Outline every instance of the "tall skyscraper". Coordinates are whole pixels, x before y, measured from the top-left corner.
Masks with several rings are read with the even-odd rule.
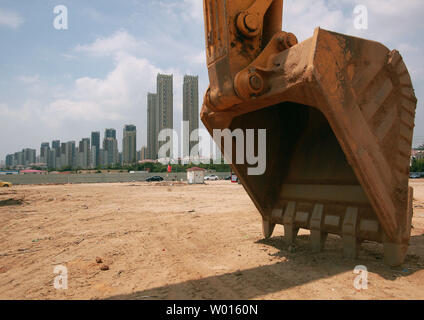
[[[40,151],[40,161],[41,163],[45,163],[47,166],[49,156],[50,146],[49,142],[44,142],[41,144]]]
[[[14,166],[20,165],[24,165],[25,164],[24,161],[24,155],[22,151],[20,152],[15,152],[14,155]]]
[[[105,131],[105,135],[103,143],[103,150],[107,152],[103,154],[105,155],[104,160],[105,165],[109,165],[108,166],[117,164],[119,162],[119,158],[118,147],[116,136],[116,130],[114,129],[106,129]]]
[[[157,159],[157,148],[158,144],[157,133],[158,117],[157,98],[157,94],[148,93],[147,98],[147,157],[154,160]]]
[[[48,154],[48,158],[47,165],[49,169],[52,169],[57,168],[57,164],[56,149],[50,149]]]
[[[189,132],[185,132],[188,136],[183,136],[183,141],[189,141],[187,150],[187,145],[183,143],[183,156],[190,156],[193,148],[198,142],[198,134],[193,134],[194,141],[190,141],[191,134],[195,131],[199,129],[199,104],[198,81],[198,76],[193,76],[187,75],[184,77],[183,90],[183,121],[189,121]],[[198,154],[194,155],[197,156]]]
[[[52,143],[52,150],[56,151],[54,153],[54,154],[51,153],[50,157],[54,157],[56,159],[52,160],[51,159],[51,164],[52,168],[60,168],[61,166],[60,161],[61,149],[61,145],[60,140],[53,140]]]
[[[61,143],[60,154],[55,156],[60,159],[56,161],[58,162],[55,164],[62,168],[69,167],[73,168],[76,164],[76,156],[75,152],[76,150],[75,141],[70,141],[65,143]]]
[[[140,151],[140,155],[138,160],[141,161],[148,159],[148,150],[146,146],[143,146]]]
[[[6,168],[12,168],[14,165],[14,159],[13,154],[9,154],[6,156],[6,160],[5,162]]]
[[[60,149],[60,140],[55,140],[53,141],[52,142],[52,149],[56,149],[56,150]]]
[[[59,168],[63,168],[67,166],[66,159],[66,143],[61,143],[60,151],[60,155],[57,155],[57,156],[59,159],[59,161],[56,161],[60,164]]]
[[[137,159],[136,142],[136,133],[137,135],[136,126],[134,125],[125,125],[123,131],[123,153],[122,157],[123,157],[122,161],[124,165],[136,163]]]
[[[22,150],[22,156],[23,154],[22,163],[24,165],[30,165],[36,163],[36,150],[27,148]]]
[[[157,130],[158,134],[164,129],[173,129],[173,75],[169,75],[157,74],[157,90],[158,116],[159,124]],[[168,151],[166,155],[168,157],[172,157],[172,145],[171,147],[171,151]],[[161,146],[167,142],[164,141],[159,143],[158,150],[159,151]]]
[[[100,165],[100,132],[92,132],[91,135],[91,150],[92,148],[91,155],[92,153],[91,159],[95,161],[91,161],[91,167],[96,167]]]
[[[61,150],[62,148],[61,160],[64,159],[61,162],[63,168],[64,167],[71,167],[71,168],[75,167],[76,158],[75,149],[76,148],[75,141],[70,141],[63,144],[62,143]]]
[[[116,139],[116,130],[112,128],[107,128],[109,129],[105,129],[105,138],[111,138]]]
[[[90,139],[88,138],[83,138],[79,143],[77,158],[77,162],[76,166],[80,168],[86,169],[89,167],[90,163]]]

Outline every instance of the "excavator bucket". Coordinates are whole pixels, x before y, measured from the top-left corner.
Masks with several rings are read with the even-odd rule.
[[[210,83],[201,112],[201,119],[212,136],[215,129],[230,130],[266,129],[266,169],[263,175],[249,175],[249,163],[236,163],[230,164],[262,216],[264,237],[270,237],[276,224],[284,224],[284,239],[290,243],[294,242],[299,229],[309,229],[311,249],[315,252],[323,250],[328,233],[339,235],[343,244],[343,254],[351,259],[357,257],[360,244],[365,240],[383,243],[385,263],[394,266],[402,264],[407,252],[411,230],[413,189],[409,187],[409,171],[415,112],[417,102],[408,71],[398,51],[391,51],[382,44],[317,28],[311,38],[299,43],[293,34],[282,31],[282,0],[204,0],[207,60]],[[225,141],[221,140],[217,143],[223,151]],[[236,146],[232,145],[232,153],[236,155]]]

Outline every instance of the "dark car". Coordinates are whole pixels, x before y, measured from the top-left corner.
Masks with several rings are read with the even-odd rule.
[[[231,175],[226,177],[223,179],[228,181],[231,180],[232,176]]]
[[[158,176],[153,176],[148,178],[147,177],[146,182],[150,182],[163,181],[164,179],[162,177]]]

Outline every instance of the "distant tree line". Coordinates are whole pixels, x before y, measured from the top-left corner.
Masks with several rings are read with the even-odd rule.
[[[91,170],[96,170],[99,172],[102,170],[117,170],[122,172],[139,171],[148,171],[152,173],[166,173],[168,169],[168,164],[154,163],[146,162],[146,163],[130,165],[124,165],[118,164],[111,166],[100,166]],[[186,172],[187,169],[194,167],[199,167],[209,171],[222,172],[231,172],[231,168],[230,165],[223,163],[215,164],[211,161],[210,163],[206,164],[180,164],[182,163],[175,164],[171,164],[172,172]],[[80,168],[73,168],[68,166],[60,169],[61,170],[52,170],[50,171],[67,172],[76,172],[84,170]]]
[[[410,172],[424,172],[424,159],[419,159],[413,158],[412,163],[410,168]]]

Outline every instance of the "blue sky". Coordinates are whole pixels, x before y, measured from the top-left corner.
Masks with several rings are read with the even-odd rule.
[[[1,131],[0,146],[0,160],[6,155],[26,147],[39,149],[40,142],[58,139],[63,141],[76,140],[89,136],[92,130],[104,132],[105,127],[116,127],[120,140],[123,126],[130,123],[138,126],[138,149],[146,142],[146,96],[148,91],[155,91],[155,81],[157,72],[174,73],[174,121],[178,130],[182,112],[182,82],[184,74],[195,74],[200,76],[200,102],[208,83],[204,52],[203,12],[201,0],[121,0],[62,1],[2,0],[0,4],[0,122]],[[391,49],[399,49],[410,70],[419,102],[417,112],[414,144],[424,143],[424,114],[420,100],[424,96],[423,37],[424,23],[422,17],[424,10],[424,1],[420,0],[285,0],[284,30],[294,32],[301,41],[311,36],[317,26],[382,42]],[[366,4],[369,14],[369,30],[355,30],[353,23],[353,9],[358,4]],[[53,26],[54,15],[53,8],[58,5],[65,5],[68,9],[69,30],[56,30]]]

